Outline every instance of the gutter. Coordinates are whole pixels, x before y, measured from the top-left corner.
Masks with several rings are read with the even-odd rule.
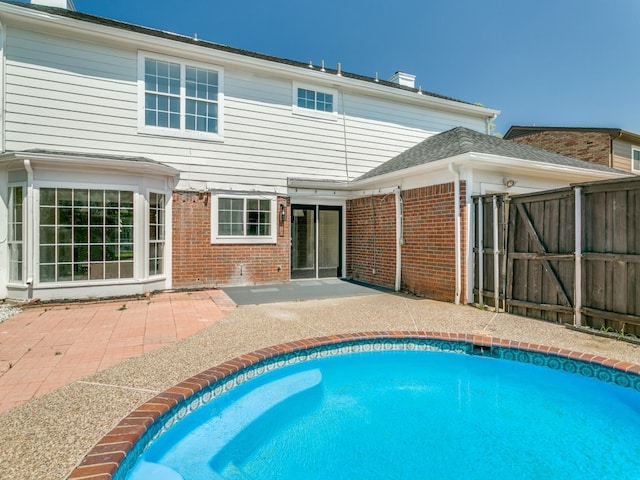
[[[33,260],[35,253],[35,227],[34,222],[36,211],[34,197],[34,189],[33,184],[34,174],[30,159],[24,159],[24,167],[27,173],[27,207],[28,213],[26,216],[26,230],[27,234],[26,245],[26,251],[23,258],[27,261],[26,283],[27,289],[27,299],[31,300],[33,296],[34,261]]]
[[[402,259],[402,245],[404,244],[403,231],[403,201],[401,195],[401,190],[399,186],[394,189],[396,213],[396,263],[395,282],[394,291],[400,291],[401,285]]]
[[[460,174],[454,167],[454,163],[449,163],[448,168],[450,172],[454,175],[454,193],[455,197],[454,201],[455,231],[455,242],[454,240],[455,248],[455,291],[454,304],[460,304],[461,282],[461,263],[460,246],[461,246],[460,231]]]

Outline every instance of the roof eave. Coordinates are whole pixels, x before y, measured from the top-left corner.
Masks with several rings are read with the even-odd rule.
[[[27,160],[34,166],[53,166],[58,169],[72,168],[76,170],[85,167],[135,174],[140,174],[162,176],[177,179],[180,175],[180,171],[172,167],[146,159],[134,159],[113,157],[109,158],[80,154],[49,153],[33,152],[10,152],[0,155],[0,164],[10,165],[16,161],[23,162]]]
[[[0,13],[3,17],[19,19],[23,21],[39,22],[50,27],[55,26],[68,29],[88,35],[112,40],[116,39],[129,43],[134,43],[135,49],[159,49],[166,50],[168,54],[177,55],[182,53],[208,61],[223,61],[227,63],[271,72],[275,70],[296,78],[312,79],[324,84],[366,91],[370,94],[374,92],[378,95],[414,102],[419,102],[437,109],[466,114],[481,118],[491,119],[496,117],[501,111],[457,100],[434,96],[415,90],[393,87],[383,82],[367,81],[355,78],[350,78],[348,74],[340,75],[334,70],[328,69],[324,72],[301,65],[292,65],[288,63],[279,63],[275,60],[256,57],[214,48],[215,44],[190,38],[183,35],[135,25],[133,27],[147,30],[147,33],[138,32],[64,16],[0,2]],[[154,32],[165,36],[153,35]],[[268,55],[258,55],[264,57]]]
[[[542,172],[566,175],[568,177],[578,175],[599,179],[611,179],[629,176],[627,172],[609,171],[554,164],[543,162],[511,157],[475,152],[470,152],[396,171],[365,179],[352,181],[348,187],[353,190],[369,188],[374,185],[396,183],[403,179],[448,168],[449,164],[487,170],[487,169],[498,167],[509,170],[538,175]]]

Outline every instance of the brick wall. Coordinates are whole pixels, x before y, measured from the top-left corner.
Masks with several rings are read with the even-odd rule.
[[[256,284],[271,282],[284,282],[289,280],[290,274],[289,258],[290,254],[290,222],[278,223],[277,244],[265,244],[255,245],[237,244],[229,245],[211,244],[211,199],[209,193],[175,192],[173,196],[173,252],[173,288],[179,288],[201,286]],[[288,199],[278,197],[278,206],[283,203],[288,207]]]
[[[512,141],[534,147],[593,163],[609,166],[610,162],[610,138],[607,133],[599,132],[576,132],[560,130],[551,130],[522,136],[512,139]]]
[[[444,184],[414,189],[403,192],[404,210],[404,235],[405,243],[402,248],[402,288],[413,293],[438,300],[453,301],[455,296],[455,195],[453,183]],[[461,239],[465,238],[465,210],[461,207]],[[464,285],[465,255],[461,253],[461,273],[463,274],[462,285]],[[462,181],[460,196],[462,205],[464,205],[465,185]],[[461,252],[465,252],[465,246],[461,245]],[[465,302],[463,290],[461,300]]]
[[[359,198],[347,202],[347,270],[347,276],[359,281],[390,288],[394,288],[395,284],[396,233],[395,220],[395,198],[393,194]]]
[[[404,243],[402,247],[402,268],[401,289],[418,295],[451,302],[455,299],[455,195],[453,183],[449,183],[403,191]],[[395,283],[395,199],[393,195],[362,198],[350,201],[347,206],[347,274],[354,279],[377,285],[393,288]],[[465,208],[461,208],[461,238],[465,239]],[[465,283],[465,254],[461,253],[462,287]],[[461,205],[464,205],[465,185],[463,181],[460,194]],[[463,288],[460,302],[466,302]],[[462,244],[460,252],[466,252],[466,247]]]

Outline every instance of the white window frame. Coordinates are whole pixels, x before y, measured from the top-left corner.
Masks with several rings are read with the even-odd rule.
[[[8,273],[8,282],[11,284],[24,284],[25,280],[25,250],[26,228],[26,218],[25,211],[27,207],[26,200],[27,185],[21,182],[8,184],[9,194],[9,199],[13,201],[14,197],[10,194],[13,189],[22,188],[22,217],[17,221],[13,216],[15,204],[10,201],[7,220],[8,224],[7,243],[9,248],[7,253]],[[15,244],[22,244],[21,253],[19,262],[12,262],[11,253],[11,246]],[[20,263],[20,279],[11,278],[12,263]],[[14,225],[19,224],[22,226],[21,231],[21,240],[14,239],[12,234]]]
[[[632,146],[631,151],[631,172],[640,174],[640,166],[639,164],[639,168],[634,168],[634,152],[638,152],[638,156],[640,157],[640,147],[638,146]]]
[[[334,89],[320,86],[297,82],[293,82],[292,89],[292,112],[296,115],[304,116],[336,121],[338,117],[337,103],[338,101],[338,91]],[[329,94],[333,96],[332,106],[333,110],[329,112],[308,108],[298,106],[298,89],[303,89],[313,91],[317,93]]]
[[[167,238],[167,217],[168,197],[167,192],[155,189],[150,189],[146,191],[145,202],[147,207],[145,216],[146,220],[145,224],[146,228],[146,244],[145,249],[146,271],[146,276],[150,278],[165,277],[167,268],[167,249],[168,245]],[[164,197],[164,202],[162,208],[163,215],[162,222],[162,228],[163,236],[162,240],[152,240],[150,235],[151,217],[151,211],[152,207],[150,202],[152,193]],[[152,259],[151,252],[151,247],[152,243],[157,245],[162,244],[163,251],[162,256],[162,271],[158,273],[152,273],[150,267],[150,263]]]
[[[270,195],[251,195],[221,194],[212,194],[211,209],[211,244],[277,244],[278,220],[277,197]],[[256,236],[246,235],[246,228],[244,235],[219,235],[218,230],[218,207],[220,198],[243,199],[245,203],[244,220],[246,227],[246,200],[253,199],[266,200],[270,200],[270,226],[271,234],[268,236]]]
[[[34,232],[36,251],[34,252],[36,268],[34,274],[37,280],[38,285],[47,287],[70,286],[98,285],[115,284],[127,284],[133,282],[138,278],[137,270],[137,265],[140,261],[135,257],[144,254],[148,259],[148,251],[139,251],[139,242],[135,239],[139,232],[139,221],[135,220],[138,210],[139,194],[138,189],[122,185],[105,184],[93,185],[82,184],[74,182],[70,183],[46,181],[38,184],[35,187],[37,202],[36,215],[36,220],[34,226],[35,232]],[[41,204],[40,197],[42,188],[82,190],[87,189],[106,191],[111,190],[129,192],[133,193],[133,204],[132,208],[133,216],[133,221],[132,225],[133,231],[133,250],[134,254],[133,263],[133,273],[132,277],[94,279],[89,278],[78,280],[70,280],[42,281],[40,274],[40,269],[41,263],[40,252],[41,240],[40,235],[41,223],[40,212]],[[58,262],[57,260],[54,264],[57,268]]]
[[[139,51],[138,56],[138,133],[156,135],[214,141],[224,141],[224,68],[216,65],[181,59],[165,55]],[[159,127],[146,125],[145,120],[145,59],[157,60],[180,64],[180,128]],[[186,99],[186,79],[185,70],[187,66],[216,71],[218,75],[218,97],[217,101],[218,111],[218,117],[217,121],[218,129],[217,133],[195,131],[186,129],[185,125]]]

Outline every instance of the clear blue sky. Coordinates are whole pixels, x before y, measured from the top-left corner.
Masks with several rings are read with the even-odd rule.
[[[319,1],[297,0],[74,0],[79,11],[187,35],[196,34],[202,39],[288,59],[318,64],[324,59],[327,66],[335,67],[339,61],[344,71],[387,79],[398,69],[415,75],[417,84],[424,90],[497,109],[502,112],[496,121],[496,131],[504,134],[511,125],[609,127],[640,132],[640,0],[327,0]]]

